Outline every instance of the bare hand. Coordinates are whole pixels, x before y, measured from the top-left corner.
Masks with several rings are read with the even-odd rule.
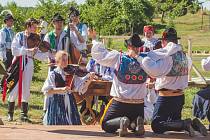
[[[69,23],[70,30],[73,31],[77,31],[77,30],[74,24],[73,23]]]
[[[64,89],[65,91],[70,92],[71,90],[72,89],[68,86],[64,87]]]
[[[89,75],[89,79],[92,81],[95,77],[95,73],[94,72],[90,72]]]
[[[33,47],[35,48],[32,48],[26,49],[30,52],[35,53],[40,49],[37,47]]]

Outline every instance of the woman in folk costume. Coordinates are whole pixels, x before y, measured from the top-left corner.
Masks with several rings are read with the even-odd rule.
[[[207,118],[209,122],[209,128],[208,128],[210,132],[210,88],[208,87],[207,87],[203,89],[197,92],[198,93],[194,96],[193,103],[193,115],[198,118],[203,119]],[[202,68],[206,71],[210,71],[210,57],[206,57],[208,58],[202,59],[201,64]]]
[[[142,39],[145,43],[144,44],[144,49],[147,50],[153,50],[155,46],[155,43],[159,40],[154,37],[154,33],[155,31],[153,26],[149,25],[146,26],[145,25],[143,30],[144,34],[144,38]]]
[[[79,125],[81,124],[79,114],[77,108],[77,104],[76,104],[74,96],[73,96],[71,88],[68,86],[66,86],[66,76],[64,70],[65,66],[66,68],[68,64],[68,53],[64,51],[58,51],[55,57],[57,66],[54,70],[50,72],[47,79],[46,80],[42,89],[42,91],[49,99],[49,103],[47,111],[44,117],[43,123],[46,125]],[[84,77],[80,78],[76,77],[74,80],[74,86],[73,90],[80,92],[78,93],[83,94],[86,92],[87,88],[94,76],[94,73],[89,73]]]
[[[47,60],[48,58],[48,54],[44,53],[41,52],[37,47],[31,48],[29,48],[27,41],[27,39],[31,34],[36,33],[38,22],[35,18],[29,18],[25,23],[25,31],[17,33],[12,43],[11,50],[12,48],[12,54],[14,55],[13,64],[18,63],[20,68],[16,71],[19,71],[18,75],[13,75],[19,78],[13,82],[16,82],[13,88],[10,92],[8,100],[9,101],[8,114],[8,120],[12,122],[13,118],[16,97],[19,96],[18,98],[19,106],[21,102],[21,121],[29,121],[27,113],[28,113],[28,103],[30,96],[30,86],[31,84],[34,67],[34,61],[33,59],[43,60]]]
[[[134,131],[136,135],[144,135],[145,130],[144,129],[144,99],[146,95],[146,83],[147,75],[144,71],[142,67],[141,62],[139,62],[134,58],[132,56],[133,53],[139,53],[140,48],[143,46],[144,42],[142,42],[139,36],[135,34],[129,39],[125,41],[125,44],[128,49],[126,53],[122,53],[117,51],[109,51],[105,49],[103,44],[95,40],[96,36],[94,32],[91,35],[93,39],[93,46],[91,52],[93,58],[98,63],[104,66],[111,67],[115,69],[112,86],[110,95],[114,98],[109,102],[106,108],[103,116],[101,120],[102,128],[105,131],[109,133],[115,133],[119,128],[119,136],[124,136],[128,133],[127,129],[129,128]]]
[[[6,71],[12,63],[13,56],[12,55],[11,47],[12,41],[14,37],[14,33],[12,29],[13,23],[14,23],[14,19],[12,15],[11,14],[7,14],[4,18],[5,27],[3,27],[0,31],[0,59],[3,61],[6,68]]]
[[[178,43],[177,31],[173,28],[168,28],[163,32],[162,39],[162,44],[164,48],[148,52],[147,56],[143,58],[140,56],[136,56],[137,60],[142,63],[145,70],[149,75],[156,78],[155,88],[158,92],[159,95],[155,105],[151,126],[153,131],[156,133],[161,134],[168,131],[187,131],[189,134],[189,136],[195,136],[194,129],[198,131],[205,136],[207,135],[207,131],[203,124],[197,119],[192,121],[190,118],[182,120],[181,118],[181,114],[184,103],[185,102],[184,89],[188,87],[188,74],[189,64],[191,60],[188,59],[182,50],[182,47]]]

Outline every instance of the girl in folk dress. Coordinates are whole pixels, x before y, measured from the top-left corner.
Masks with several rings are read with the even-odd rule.
[[[80,118],[77,108],[76,102],[74,97],[71,93],[72,91],[70,87],[66,85],[66,79],[64,69],[67,66],[68,62],[68,54],[64,51],[58,51],[55,57],[57,66],[54,70],[50,72],[47,79],[46,80],[42,89],[42,92],[49,97],[49,103],[47,111],[44,117],[43,123],[46,125],[81,125]],[[94,74],[93,73],[89,73],[84,77],[81,78],[77,77],[74,80],[74,90],[75,90],[82,94],[86,92],[87,88],[94,76]]]

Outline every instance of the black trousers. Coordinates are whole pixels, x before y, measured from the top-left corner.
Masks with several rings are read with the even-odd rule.
[[[7,49],[6,54],[7,59],[8,60],[4,61],[4,63],[6,70],[10,67],[12,63],[13,57],[12,53],[10,49]]]
[[[166,132],[167,130],[163,124],[163,122],[168,122],[172,121],[181,120],[181,114],[184,103],[185,98],[184,95],[180,95],[182,96],[166,97],[159,96],[155,105],[153,115],[151,126],[153,131],[160,134]]]
[[[144,120],[144,103],[138,104],[131,104],[119,102],[113,99],[112,99],[105,110],[104,114],[101,121],[102,125],[102,129],[107,132],[112,133],[116,132],[117,130],[116,128],[112,129],[114,128],[108,127],[110,126],[105,123],[108,121],[116,118],[123,117],[128,117],[130,120],[132,122],[136,120],[138,116],[142,117]]]

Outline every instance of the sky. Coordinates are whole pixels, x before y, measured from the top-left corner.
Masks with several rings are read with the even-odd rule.
[[[14,1],[20,6],[27,7],[35,6],[38,2],[38,0],[0,0],[0,4],[2,5],[6,5],[8,1],[9,2]],[[208,2],[206,2],[202,5],[205,5],[203,6],[210,10],[210,1]],[[86,0],[76,0],[76,2],[81,3],[85,1]],[[201,1],[206,1],[204,0],[198,0]],[[67,0],[70,1],[72,0]]]

